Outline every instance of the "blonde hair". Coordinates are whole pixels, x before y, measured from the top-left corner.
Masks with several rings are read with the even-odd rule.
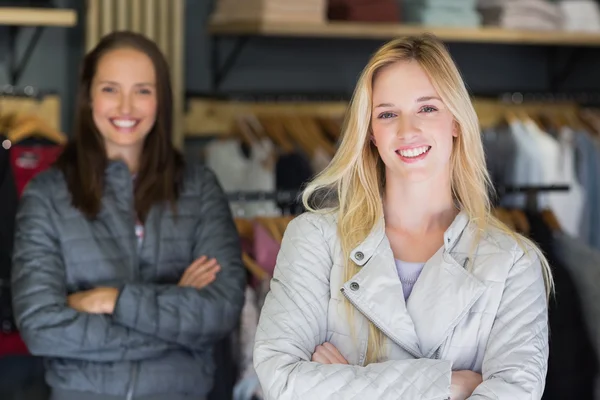
[[[549,266],[543,255],[532,242],[513,231],[493,216],[489,197],[490,183],[477,116],[461,76],[449,53],[441,41],[431,34],[399,38],[384,45],[374,54],[362,72],[352,97],[342,130],[342,139],[338,150],[329,166],[307,185],[302,197],[304,205],[311,212],[336,212],[338,216],[338,233],[345,262],[345,281],[349,280],[360,270],[350,257],[350,252],[367,237],[375,225],[383,216],[382,194],[385,183],[384,166],[376,148],[370,141],[370,129],[373,80],[381,69],[396,62],[416,61],[426,72],[439,95],[454,117],[458,130],[458,135],[454,140],[450,163],[451,187],[454,198],[476,227],[479,236],[474,242],[475,246],[483,233],[491,227],[495,227],[515,238],[523,248],[533,248],[542,262],[548,297],[551,291],[552,278]],[[383,334],[370,322],[367,356],[367,363],[376,362],[381,355],[384,339]],[[354,308],[346,302],[351,317]]]

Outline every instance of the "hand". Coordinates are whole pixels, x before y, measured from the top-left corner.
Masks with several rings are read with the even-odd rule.
[[[187,286],[199,289],[205,287],[211,283],[216,279],[216,274],[220,271],[220,267],[215,258],[209,259],[204,255],[193,262],[185,271],[178,284],[180,286]]]
[[[451,383],[451,400],[464,400],[471,396],[479,384],[480,385],[482,382],[482,378],[481,374],[472,371],[466,370],[456,371],[452,372]]]
[[[348,363],[335,346],[328,342],[325,343],[316,347],[315,352],[312,357],[312,362],[317,362],[323,364],[348,364]]]
[[[75,293],[68,296],[67,301],[69,306],[77,311],[95,314],[113,314],[119,292],[116,288],[101,287],[94,289]]]

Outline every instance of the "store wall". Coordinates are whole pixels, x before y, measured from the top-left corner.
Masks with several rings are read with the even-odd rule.
[[[219,88],[218,93],[292,93],[326,95],[350,95],[357,77],[369,56],[382,42],[369,40],[341,40],[262,38],[249,38],[233,67]],[[573,53],[577,58],[569,78],[561,89],[600,91],[600,49],[553,49],[545,47],[501,45],[451,44],[450,49],[471,91],[475,93],[521,90],[537,91],[550,89],[548,67],[559,66]],[[24,73],[20,85],[35,85],[41,89],[59,92],[63,100],[63,129],[70,131],[78,65],[83,54],[84,29],[81,25],[75,28],[46,28]],[[189,94],[206,94],[212,91],[211,61],[213,41],[204,31],[214,0],[186,0],[186,86]],[[0,85],[8,82],[6,67],[6,27],[0,26]],[[77,8],[83,21],[83,0],[54,0],[58,6]],[[32,33],[31,28],[22,29],[18,44],[20,55]],[[219,53],[226,54],[232,47],[233,41],[227,38],[219,47]]]

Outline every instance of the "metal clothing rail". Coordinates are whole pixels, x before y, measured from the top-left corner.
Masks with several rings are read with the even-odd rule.
[[[538,209],[538,194],[542,192],[549,192],[566,191],[570,190],[569,185],[560,185],[536,185],[514,186],[500,186],[495,189],[496,199],[495,205],[499,203],[503,196],[507,194],[522,193],[526,194],[526,210],[537,211]]]
[[[263,191],[250,191],[246,192],[242,191],[238,191],[236,192],[230,192],[226,193],[227,197],[230,202],[235,201],[239,202],[250,201],[275,201],[279,203],[287,203],[292,202],[299,200],[300,192],[296,191],[275,191],[271,192]]]

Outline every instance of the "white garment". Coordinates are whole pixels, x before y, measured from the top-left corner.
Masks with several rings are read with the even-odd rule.
[[[286,230],[269,292],[260,316],[254,351],[254,364],[267,400],[375,399],[379,400],[420,399],[449,399],[452,371],[468,369],[482,374],[484,380],[473,392],[471,399],[533,400],[541,398],[547,371],[548,347],[548,310],[541,264],[534,249],[521,247],[514,238],[499,230],[489,229],[477,243],[473,242],[480,231],[462,211],[444,234],[444,245],[426,263],[408,301],[404,300],[383,218],[378,221],[369,234],[348,256],[361,270],[346,282],[344,271],[346,256],[342,254],[336,214],[306,213],[293,220]],[[365,366],[370,319],[385,333],[382,356],[378,361]],[[333,343],[349,365],[310,362],[316,347],[325,342]],[[345,296],[356,308],[349,314]]]
[[[560,161],[557,163],[562,182],[569,186],[569,190],[565,192],[556,192],[550,193],[550,206],[561,227],[564,232],[573,237],[579,237],[579,229],[583,212],[585,200],[585,190],[578,181],[576,176],[574,139],[575,131],[565,126],[559,133]]]
[[[275,176],[275,164],[273,143],[268,138],[252,144],[248,158],[243,154],[238,140],[216,140],[206,145],[206,165],[213,170],[226,193],[237,192],[272,192],[276,191]],[[252,201],[245,201],[234,201],[230,203],[235,217],[269,216],[281,214],[275,202],[270,200]]]
[[[510,124],[510,130],[516,144],[516,153],[514,159],[515,165],[513,171],[514,175],[511,183],[515,186],[523,186],[540,185],[543,180],[543,170],[538,157],[537,142],[521,121],[516,121]],[[506,194],[502,200],[502,205],[515,208],[524,208],[526,204],[526,195],[521,193]]]
[[[589,0],[566,0],[559,3],[560,8],[564,16],[564,22],[563,29],[570,31],[579,31],[596,32],[600,31],[600,8],[596,2]]]

